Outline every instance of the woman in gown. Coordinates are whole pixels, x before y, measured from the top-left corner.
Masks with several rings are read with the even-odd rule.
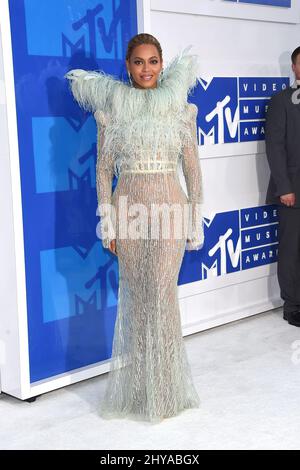
[[[185,409],[199,407],[200,401],[194,385],[182,335],[177,286],[179,272],[185,250],[197,250],[202,247],[204,239],[201,211],[202,195],[202,179],[198,153],[196,118],[198,109],[195,105],[187,102],[187,95],[197,82],[197,56],[186,53],[190,46],[173,58],[166,68],[162,68],[162,52],[158,40],[147,33],[134,36],[128,44],[126,63],[130,79],[129,84],[101,71],[71,70],[67,74],[74,97],[84,109],[93,112],[98,127],[96,175],[98,206],[101,215],[100,232],[103,246],[118,256],[119,272],[118,310],[115,326],[108,384],[101,408],[101,415],[105,418],[125,417],[154,423],[178,414]],[[182,188],[178,176],[178,164],[181,164],[187,187],[188,198]],[[112,194],[112,180],[115,173],[118,178],[117,186]],[[163,225],[167,218],[170,225]]]

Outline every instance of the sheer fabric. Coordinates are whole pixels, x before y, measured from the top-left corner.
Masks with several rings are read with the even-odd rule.
[[[124,417],[155,422],[176,415],[185,409],[199,407],[200,401],[194,385],[182,335],[178,297],[178,276],[185,249],[199,249],[203,243],[203,230],[200,206],[202,199],[202,177],[198,154],[196,127],[197,106],[188,103],[187,109],[194,145],[184,147],[182,154],[178,154],[176,163],[181,162],[188,192],[188,199],[181,186],[176,166],[170,171],[174,161],[174,153],[163,155],[164,166],[160,165],[160,171],[150,171],[136,170],[120,172],[117,187],[112,195],[112,180],[115,170],[115,160],[103,152],[105,135],[106,116],[100,112],[94,113],[98,126],[98,156],[96,170],[98,205],[111,202],[116,216],[111,215],[111,236],[103,236],[103,247],[108,247],[111,239],[115,238],[119,265],[119,293],[117,319],[115,325],[112,355],[106,392],[102,403],[101,414],[104,418]],[[177,218],[171,216],[170,232],[168,238],[163,238],[163,216],[154,220],[150,215],[152,203],[171,205],[176,204],[183,208],[189,202],[188,234],[182,218],[182,238],[175,238]],[[149,217],[144,218],[140,228],[141,238],[121,237],[122,230],[119,203],[122,197],[126,197],[128,208],[137,203],[145,205]],[[152,160],[152,168],[159,166],[156,155]],[[126,223],[135,218],[129,215]],[[156,238],[150,237],[154,230]],[[133,155],[133,164],[137,157]],[[171,165],[164,165],[167,160]],[[187,234],[190,240],[186,242]]]
[[[71,70],[64,76],[69,79],[73,95],[83,109],[93,112],[98,127],[96,178],[101,237],[104,248],[108,248],[112,239],[116,239],[119,273],[118,309],[114,332],[112,354],[107,386],[101,408],[101,415],[106,418],[126,417],[154,422],[176,415],[185,409],[198,407],[200,402],[193,380],[182,335],[177,285],[179,272],[185,250],[200,250],[204,241],[203,222],[201,213],[202,195],[202,178],[198,152],[196,117],[198,109],[196,105],[187,102],[187,94],[197,84],[198,57],[187,53],[190,46],[175,57],[164,69],[163,77],[156,89],[139,89],[131,86],[102,71]],[[186,181],[187,194],[182,190],[178,174],[180,164]],[[119,177],[117,186],[112,194],[112,182],[114,174]]]

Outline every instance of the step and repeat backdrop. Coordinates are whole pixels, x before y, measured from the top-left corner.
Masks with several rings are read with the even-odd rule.
[[[209,1],[151,0],[151,17],[152,33],[159,37],[170,55],[185,44],[192,44],[200,60],[198,85],[189,99],[198,106],[198,133],[199,153],[203,174],[204,191],[205,245],[201,251],[187,254],[189,262],[181,271],[180,297],[182,304],[185,331],[192,332],[270,309],[281,304],[276,274],[278,243],[278,216],[276,207],[264,204],[269,177],[269,169],[265,153],[265,119],[268,103],[272,95],[288,87],[292,79],[290,54],[299,44],[299,5],[292,1],[250,0],[241,1],[219,0]]]
[[[200,58],[199,81],[189,100],[198,106],[198,140],[204,187],[205,245],[201,251],[186,252],[179,277],[179,292],[184,334],[193,332],[267,310],[280,303],[276,274],[278,217],[276,207],[265,205],[264,201],[269,175],[264,149],[265,114],[270,96],[290,85],[290,53],[297,46],[299,9],[293,0],[184,0],[125,0],[7,0],[7,15],[1,15],[1,31],[7,31],[9,21],[10,41],[5,41],[5,48],[11,48],[13,84],[2,81],[2,101],[5,106],[4,90],[13,92],[15,100],[24,248],[23,258],[16,259],[16,264],[25,263],[26,321],[20,335],[28,348],[27,374],[22,379],[28,395],[34,395],[34,385],[46,384],[42,392],[59,386],[50,380],[75,374],[78,369],[87,371],[94,366],[109,361],[118,302],[118,260],[105,249],[95,233],[98,222],[95,182],[96,150],[96,124],[92,115],[81,110],[71,95],[64,73],[73,68],[98,69],[127,80],[125,57],[128,40],[138,32],[151,32],[161,41],[165,62],[190,43]],[[3,361],[2,389],[5,383],[7,361]],[[94,369],[80,379],[99,373],[100,369]]]

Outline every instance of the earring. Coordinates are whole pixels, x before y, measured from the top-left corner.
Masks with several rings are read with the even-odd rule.
[[[129,79],[129,82],[132,87],[133,85],[130,72],[127,70],[128,75]]]
[[[163,79],[163,75],[164,69],[162,68],[159,75],[158,79],[158,83],[162,83],[161,82]]]

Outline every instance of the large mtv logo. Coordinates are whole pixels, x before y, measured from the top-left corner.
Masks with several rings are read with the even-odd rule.
[[[195,98],[199,104],[198,123],[200,136],[198,144],[203,145],[242,142],[264,140],[265,136],[265,117],[268,104],[271,96],[289,86],[289,78],[273,77],[268,77],[264,78],[260,77],[242,77],[238,78],[230,77],[217,77],[207,81],[199,78],[199,84],[194,93]]]
[[[126,38],[131,36],[131,30],[135,23],[136,5],[134,0],[125,1],[121,0],[90,0],[86,1],[76,0],[52,0],[48,2],[38,2],[30,0],[24,0],[24,6],[26,17],[26,36],[29,55],[44,56],[58,56],[71,57],[78,51],[84,51],[85,56],[93,58],[120,60],[124,57],[125,51]]]
[[[188,282],[210,278],[265,265],[277,261],[278,249],[278,215],[276,206],[266,205],[265,206],[255,207],[214,214],[204,219],[205,242],[203,247],[195,256],[199,257],[200,264],[200,268],[195,277],[191,270],[183,271],[183,282]]]
[[[242,3],[253,4],[271,6],[285,7],[290,8],[291,6],[291,0],[226,0],[224,1],[229,1],[237,3]]]
[[[36,117],[32,119],[32,133],[34,152],[34,161],[36,193],[46,193],[58,191],[67,191],[75,189],[81,189],[86,186],[91,187],[95,187],[95,167],[97,155],[95,137],[96,133],[95,120],[91,117],[85,121],[83,125],[76,125],[76,122],[71,119],[67,120],[61,117]]]
[[[43,319],[44,323],[82,315],[91,316],[104,312],[111,307],[115,307],[117,303],[118,285],[117,267],[113,259],[106,255],[102,256],[99,247],[99,243],[94,243],[90,250],[80,246],[67,246],[59,248],[42,250],[40,253],[40,262],[41,282],[43,309]]]

